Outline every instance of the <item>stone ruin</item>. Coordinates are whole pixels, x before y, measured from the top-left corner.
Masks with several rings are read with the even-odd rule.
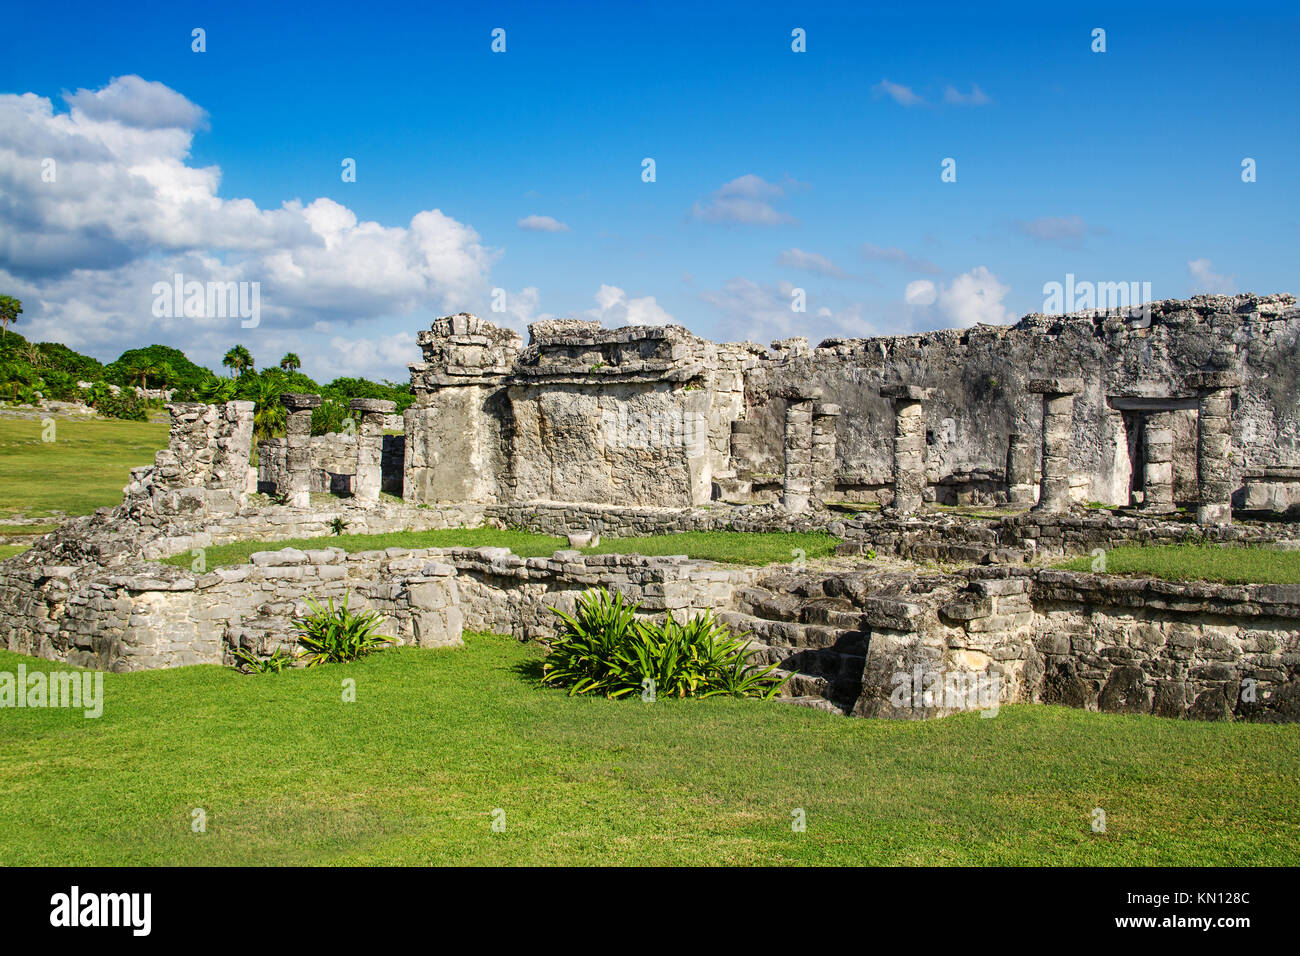
[[[134,469],[121,506],[72,523],[0,567],[0,631],[11,649],[116,670],[229,659],[238,647],[267,653],[292,639],[291,620],[305,597],[348,593],[387,616],[395,638],[424,646],[457,645],[462,627],[501,629],[528,639],[551,633],[550,607],[566,608],[588,586],[614,587],[641,601],[645,614],[713,609],[752,634],[756,649],[794,674],[790,687],[799,701],[866,716],[929,716],[959,708],[928,705],[890,714],[888,677],[914,668],[999,676],[1002,698],[1177,715],[1294,719],[1300,716],[1300,588],[1135,582],[1045,569],[1038,558],[1134,543],[1189,541],[1288,545],[1300,515],[1300,312],[1292,295],[1240,296],[1161,301],[1127,314],[1029,315],[1016,324],[870,339],[714,344],[677,325],[610,329],[580,319],[533,323],[528,338],[466,313],[439,319],[417,337],[424,360],[410,367],[414,401],[399,419],[391,402],[357,398],[355,433],[310,436],[317,395],[286,394],[287,437],[260,442],[252,470],[252,403],[171,404],[172,437],[151,467]],[[324,536],[337,520],[356,533],[487,525],[561,534],[630,535],[695,530],[827,530],[843,540],[830,566],[740,570],[674,559],[559,551],[550,559],[522,559],[491,548],[367,553],[266,551],[241,568],[173,568],[156,559],[233,540]],[[936,506],[972,506],[982,515],[952,514]]]

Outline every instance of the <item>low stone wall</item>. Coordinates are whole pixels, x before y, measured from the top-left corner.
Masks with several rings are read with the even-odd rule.
[[[733,530],[737,531],[798,532],[826,530],[828,513],[793,515],[783,508],[767,505],[750,505],[736,506],[720,504],[702,508],[679,509],[669,508],[637,508],[553,502],[529,502],[516,504],[487,506],[484,511],[487,522],[502,527],[517,527],[543,534],[560,535],[593,531],[608,537],[629,537],[697,531]]]
[[[732,627],[753,632],[761,660],[799,672],[792,681],[798,695],[817,695],[855,716],[919,719],[1019,702],[1053,703],[1104,711],[1202,719],[1242,719],[1275,722],[1300,722],[1300,585],[1222,585],[1125,578],[1054,570],[993,566],[953,573],[769,570],[738,595],[737,609],[723,615]],[[961,697],[962,690],[993,688],[992,696]]]
[[[735,587],[750,580],[754,572],[721,568],[683,558],[628,555],[583,555],[575,551],[558,551],[550,558],[522,558],[504,549],[391,549],[348,554],[338,547],[307,551],[289,548],[255,553],[250,563],[200,573],[172,566],[138,562],[110,570],[37,565],[0,572],[0,599],[18,601],[0,629],[9,650],[96,669],[127,671],[207,663],[232,663],[231,651],[240,647],[263,657],[297,643],[293,620],[307,612],[306,600],[348,602],[351,608],[381,612],[386,621],[381,631],[408,645],[435,647],[460,645],[462,626],[534,639],[554,634],[554,606],[572,612],[578,595],[590,588],[608,588],[640,603],[643,615],[718,610],[731,604]]]
[[[353,481],[357,467],[357,436],[344,433],[329,433],[311,437],[310,492],[352,495]],[[269,495],[288,488],[287,444],[284,438],[263,439],[258,444],[258,490]],[[382,435],[381,490],[399,497],[402,492],[405,440],[403,435]]]
[[[678,557],[591,555],[562,550],[549,557],[521,558],[504,549],[393,549],[349,554],[333,549],[258,552],[249,564],[202,573],[139,561],[111,569],[8,562],[0,568],[0,601],[7,610],[0,631],[8,649],[89,667],[128,670],[230,661],[235,647],[266,655],[296,640],[291,621],[305,611],[305,599],[336,599],[383,613],[387,632],[406,645],[455,646],[464,627],[536,639],[554,635],[556,608],[571,612],[577,597],[591,587],[621,591],[648,615],[716,612],[739,632],[749,631],[759,660],[796,672],[792,693],[817,697],[854,716],[919,719],[972,708],[969,702],[906,693],[900,706],[900,684],[945,686],[956,675],[967,688],[995,680],[993,704],[1038,701],[1102,710],[1204,719],[1300,720],[1300,586],[1185,584],[1009,566],[974,567],[955,574],[880,570],[822,571],[796,568],[734,569]]]
[[[466,625],[470,629],[510,633],[521,640],[553,637],[557,621],[552,608],[572,613],[577,597],[591,588],[604,588],[622,593],[628,600],[639,603],[642,616],[657,616],[669,611],[679,618],[707,611],[717,612],[733,605],[736,589],[752,581],[759,570],[722,567],[681,557],[646,557],[638,555],[584,555],[577,551],[558,551],[549,558],[521,558],[505,549],[452,549],[448,553],[457,567]]]
[[[829,522],[827,528],[843,540],[836,552],[847,556],[873,552],[914,559],[985,563],[1022,563],[1036,555],[1082,554],[1127,544],[1154,545],[1197,543],[1245,545],[1271,544],[1295,533],[1289,526],[1266,523],[1204,526],[1188,521],[1154,519],[1102,511],[1055,513],[1029,512],[985,519],[934,512],[900,518],[873,512],[847,520]]]

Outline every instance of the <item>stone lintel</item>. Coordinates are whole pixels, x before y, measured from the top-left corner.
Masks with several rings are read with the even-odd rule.
[[[353,398],[348,405],[350,409],[367,413],[393,414],[396,409],[396,402],[391,400],[367,398]]]
[[[823,390],[820,386],[800,385],[791,385],[778,386],[772,390],[772,394],[789,402],[820,401],[824,396]]]
[[[917,401],[926,401],[932,399],[935,393],[935,389],[913,385],[897,384],[879,386],[879,392],[882,397],[896,400]]]
[[[314,409],[322,405],[322,398],[319,394],[297,393],[286,392],[281,394],[280,399],[285,408],[292,412]]]
[[[1242,378],[1236,372],[1225,370],[1206,370],[1192,373],[1188,375],[1186,380],[1188,387],[1200,391],[1210,391],[1224,389],[1237,388],[1242,385]]]
[[[1083,391],[1083,382],[1081,378],[1068,377],[1064,378],[1051,378],[1042,377],[1029,379],[1027,388],[1029,392],[1048,395],[1069,395]]]

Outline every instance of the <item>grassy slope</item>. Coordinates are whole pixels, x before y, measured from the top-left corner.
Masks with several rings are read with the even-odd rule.
[[[1221,864],[1300,864],[1300,727],[1196,723],[1028,705],[1004,708],[993,720],[970,715],[923,723],[851,720],[776,703],[728,700],[639,702],[572,699],[534,683],[538,649],[497,636],[469,635],[464,650],[395,650],[356,664],[253,677],[210,666],[105,677],[105,714],[96,721],[65,710],[6,710],[0,716],[0,864],[517,864],[530,863]],[[0,651],[0,670],[51,666]],[[207,810],[208,832],[191,833],[191,809]],[[340,702],[344,677],[356,678],[357,703]],[[492,833],[490,813],[498,806],[506,811],[506,832]],[[807,813],[807,832],[791,832],[791,812],[800,807]],[[1090,830],[1093,807],[1107,811],[1107,833]]]
[[[0,416],[0,514],[22,513],[37,514],[54,510],[72,514],[89,514],[99,507],[119,505],[131,468],[152,463],[156,450],[167,446],[168,424],[101,420],[85,421],[73,418],[55,417],[55,442],[42,442],[42,420]]]
[[[466,528],[371,535],[345,535],[269,542],[261,541],[244,541],[206,548],[205,561],[209,568],[246,562],[252,553],[289,547],[304,549],[339,547],[351,552],[397,547],[410,548],[447,547],[507,547],[520,556],[549,556],[559,549],[568,549],[567,539],[525,532],[485,528]],[[646,555],[681,555],[735,564],[764,565],[793,559],[795,549],[801,549],[809,560],[831,554],[839,539],[823,533],[746,533],[718,531],[714,532],[691,532],[635,538],[606,538],[598,547],[585,549],[585,553],[640,553]],[[167,559],[166,563],[189,567],[193,557],[187,552]]]
[[[1173,581],[1201,580],[1234,584],[1247,583],[1268,583],[1281,584],[1300,583],[1300,552],[1288,552],[1256,547],[1226,547],[1210,545],[1183,544],[1162,546],[1124,546],[1105,551],[1106,574],[1152,576]],[[1085,572],[1091,571],[1094,559],[1090,556],[1082,556],[1054,565],[1064,569]]]

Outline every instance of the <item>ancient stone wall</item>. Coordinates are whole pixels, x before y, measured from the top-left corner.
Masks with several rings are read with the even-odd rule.
[[[154,465],[131,469],[131,483],[125,488],[125,502],[136,511],[149,510],[161,514],[180,514],[227,513],[237,510],[249,488],[254,402],[232,401],[219,406],[199,403],[174,403],[167,406],[171,417],[169,447],[156,452]]]
[[[329,433],[311,438],[310,489],[312,493],[329,493],[348,495],[353,493],[353,478],[357,469],[357,438],[355,434]],[[258,492],[273,494],[288,485],[287,441],[281,437],[258,441]],[[386,435],[382,435],[382,491],[399,497],[402,491],[405,445],[405,435]]]
[[[1127,505],[1132,478],[1135,413],[1112,406],[1115,399],[1195,398],[1185,381],[1225,347],[1245,383],[1233,399],[1232,438],[1240,454],[1232,463],[1233,485],[1239,486],[1243,470],[1300,463],[1300,312],[1292,295],[1205,296],[1150,304],[1149,322],[1137,310],[1130,319],[1114,315],[1027,316],[1012,326],[989,326],[869,339],[831,339],[808,351],[776,349],[746,376],[746,421],[754,424],[752,461],[732,467],[772,475],[781,472],[785,386],[817,387],[845,412],[838,421],[838,493],[848,500],[889,500],[894,419],[889,399],[879,396],[879,386],[899,381],[936,390],[926,407],[927,471],[931,486],[981,474],[1004,476],[1011,434],[1040,435],[1041,401],[1026,391],[1030,377],[1080,377],[1084,388],[1075,398],[1070,463],[1074,499]],[[1177,500],[1195,503],[1196,411],[1174,412],[1173,473]]]
[[[474,501],[489,504],[538,501],[681,507],[717,500],[743,504],[830,499],[891,504],[896,491],[893,446],[898,428],[893,399],[880,388],[906,387],[932,398],[902,410],[924,446],[904,458],[922,458],[924,502],[990,505],[1036,497],[1044,400],[1030,390],[1031,380],[1079,382],[1068,403],[1068,435],[1052,435],[1069,459],[1051,462],[1054,499],[1124,505],[1142,500],[1147,450],[1169,455],[1155,467],[1176,504],[1198,504],[1198,390],[1191,376],[1211,367],[1242,381],[1210,401],[1222,420],[1235,450],[1226,483],[1239,490],[1243,474],[1269,467],[1300,467],[1300,360],[1300,311],[1291,295],[1239,295],[1163,301],[1124,314],[1030,315],[1016,324],[867,339],[830,339],[813,348],[805,339],[714,345],[677,326],[604,329],[594,322],[561,320],[533,324],[527,348],[516,334],[470,315],[447,316],[418,337],[426,360],[411,367],[417,401],[406,414],[406,497],[413,502]],[[838,411],[820,445],[835,448],[830,466],[817,465],[818,495],[806,490],[808,462],[789,462],[788,449],[803,456],[805,419],[812,404]],[[1153,426],[1169,442],[1147,443],[1148,418]],[[1013,458],[1022,471],[1008,474]]]
[[[525,640],[554,634],[553,607],[569,611],[583,590],[605,586],[641,603],[642,614],[716,612],[738,632],[749,632],[757,658],[794,673],[789,693],[859,716],[915,719],[1007,703],[1038,701],[1115,711],[1211,719],[1300,720],[1300,586],[1185,584],[1001,565],[946,572],[897,568],[821,571],[797,566],[738,570],[682,558],[584,554],[563,549],[546,558],[521,558],[503,549],[399,549],[348,554],[333,548],[303,552],[291,548],[257,553],[248,564],[201,572],[129,559],[113,567],[61,565],[17,559],[0,564],[0,635],[11,650],[92,667],[125,670],[229,661],[236,647],[264,655],[295,640],[291,620],[304,611],[306,599],[348,598],[352,607],[374,609],[387,616],[386,632],[408,645],[455,646],[462,628],[510,632]],[[993,699],[899,695],[901,674],[905,688],[952,683],[971,689],[994,681]]]
[[[676,326],[602,330],[598,323],[567,319],[531,325],[529,346],[522,349],[518,337],[471,315],[440,319],[429,332],[419,334],[426,361],[412,367],[412,385],[418,400],[407,412],[406,499],[415,502],[476,501],[492,503],[519,501],[568,501],[644,506],[686,506],[706,503],[713,497],[713,465],[729,451],[729,411],[739,411],[743,356],[733,351],[719,373],[716,347]]]

